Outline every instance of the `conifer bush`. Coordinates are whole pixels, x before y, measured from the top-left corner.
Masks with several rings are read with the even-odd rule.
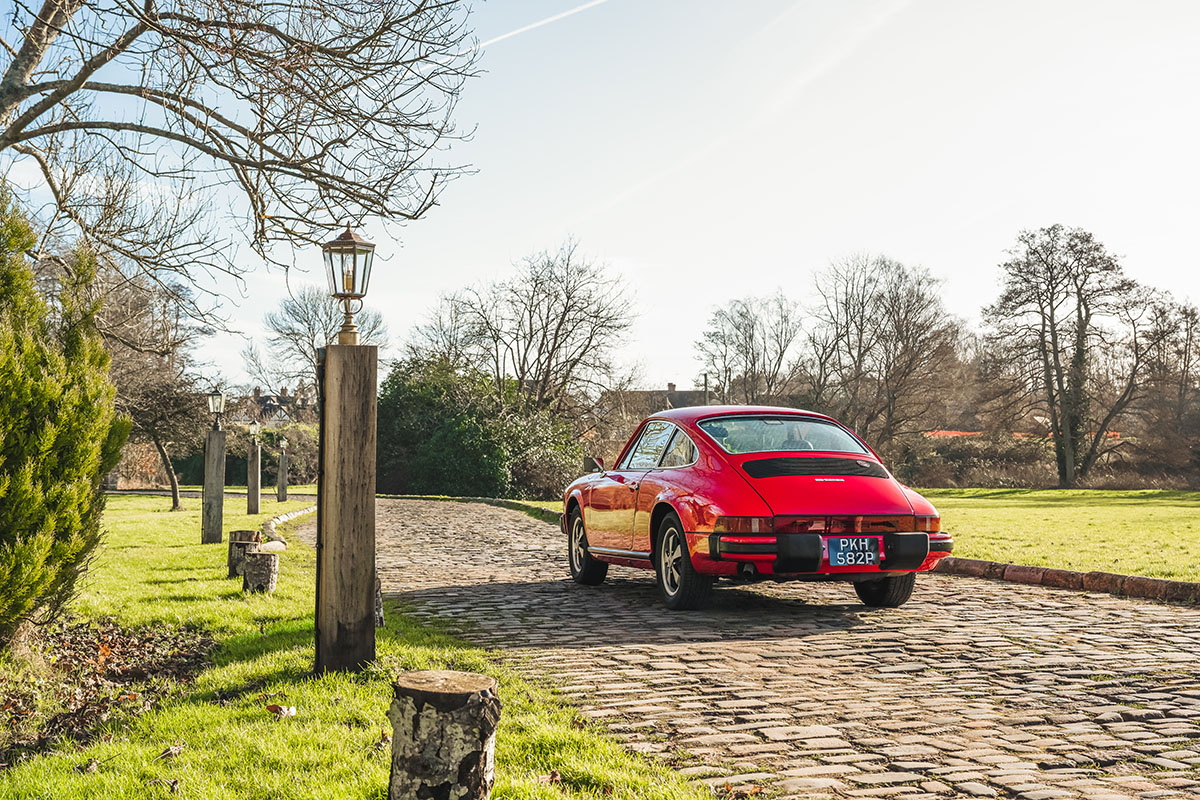
[[[94,324],[97,304],[86,299],[86,289],[94,276],[94,262],[84,250],[74,253],[53,310],[39,292],[25,253],[37,243],[34,232],[7,193],[0,192],[0,651],[6,647],[22,621],[52,618],[70,597],[101,537],[100,519],[104,502],[99,481],[115,464],[130,426],[114,413],[114,388],[108,377],[108,358]]]

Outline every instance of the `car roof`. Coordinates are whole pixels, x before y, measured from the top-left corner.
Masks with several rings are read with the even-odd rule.
[[[813,417],[837,422],[831,417],[815,412],[800,409],[781,407],[749,405],[710,405],[706,406],[695,406],[669,409],[651,415],[651,417],[693,424],[701,420],[712,417],[739,415],[761,415],[765,414],[778,415],[782,414]]]

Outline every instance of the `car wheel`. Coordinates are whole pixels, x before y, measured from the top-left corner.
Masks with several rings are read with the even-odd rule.
[[[586,532],[581,511],[577,508],[571,511],[568,542],[570,571],[574,582],[585,585],[598,585],[604,581],[609,565],[593,557],[589,552]]]
[[[876,580],[858,582],[854,584],[855,591],[862,602],[869,607],[894,608],[901,606],[910,599],[915,585],[916,573],[907,573],[902,575],[887,577]]]
[[[657,583],[664,603],[671,610],[700,609],[709,599],[713,583],[712,577],[697,573],[692,564],[685,535],[678,517],[672,513],[667,516],[660,525],[655,560]]]

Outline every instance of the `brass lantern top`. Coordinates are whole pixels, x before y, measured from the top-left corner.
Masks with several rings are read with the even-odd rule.
[[[324,243],[322,247],[330,294],[339,300],[351,300],[363,298],[367,292],[373,260],[375,245],[351,230],[348,222],[345,231],[334,239]]]

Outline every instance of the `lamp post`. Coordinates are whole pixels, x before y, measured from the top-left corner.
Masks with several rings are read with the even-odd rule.
[[[287,460],[287,451],[288,441],[285,437],[281,437],[279,441],[280,452],[278,459],[277,486],[277,501],[281,503],[287,501],[287,492],[288,480],[287,471],[288,467]]]
[[[258,439],[260,424],[257,420],[249,422],[248,428],[251,435],[251,441],[248,449],[247,466],[247,515],[258,514],[260,510],[261,488],[261,476],[260,467],[261,451]]]
[[[202,543],[220,543],[223,538],[223,512],[225,472],[226,434],[221,427],[221,419],[224,412],[226,397],[215,387],[207,396],[209,412],[213,415],[213,428],[207,432],[205,444],[205,460],[202,507]]]
[[[377,347],[359,344],[354,315],[366,293],[376,246],[354,233],[348,224],[343,234],[321,246],[331,295],[343,305],[345,318],[336,343],[318,351],[318,388],[320,427],[320,451],[318,475],[316,626],[316,673],[362,670],[375,656],[375,488]]]

